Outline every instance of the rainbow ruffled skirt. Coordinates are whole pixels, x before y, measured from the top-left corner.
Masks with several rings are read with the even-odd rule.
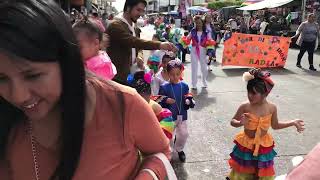
[[[261,144],[259,148],[259,152],[257,156],[253,155],[254,151],[254,147],[251,143],[247,143],[243,140],[251,138],[245,137],[243,133],[242,135],[238,135],[234,141],[235,145],[231,154],[230,153],[231,158],[229,160],[229,164],[232,169],[231,173],[229,175],[229,180],[257,180],[255,179],[264,180],[273,180],[275,175],[274,166],[274,157],[278,154],[274,150],[274,144],[272,137],[268,138],[265,138],[273,141]]]

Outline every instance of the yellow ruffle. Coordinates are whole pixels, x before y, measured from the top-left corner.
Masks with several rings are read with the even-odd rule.
[[[256,179],[261,180],[273,180],[276,179],[272,176],[268,177],[257,177],[253,174],[251,174],[237,173],[236,171],[232,170],[229,175],[230,180],[258,180]]]
[[[246,135],[244,131],[243,131],[236,135],[235,139],[240,145],[249,149],[253,149],[254,147],[254,138],[251,138]],[[261,137],[260,140],[260,145],[264,147],[271,147],[273,145],[274,141],[272,136],[270,135],[272,134],[267,133],[267,134]]]

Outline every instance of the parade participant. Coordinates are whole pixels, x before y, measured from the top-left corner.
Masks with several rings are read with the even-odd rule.
[[[287,128],[293,126],[295,126],[298,132],[302,132],[304,129],[304,122],[301,120],[294,120],[286,122],[278,122],[277,107],[266,99],[274,85],[269,72],[258,69],[253,69],[243,74],[243,78],[247,83],[248,99],[249,101],[242,104],[238,109],[235,115],[231,121],[231,125],[234,127],[240,127],[244,126],[244,130],[236,136],[234,141],[235,145],[230,157],[229,164],[231,166],[232,170],[229,176],[229,180],[256,179],[264,180],[269,179],[274,179],[275,172],[274,169],[274,162],[273,160],[276,155],[274,148],[274,141],[270,133],[267,132],[271,126],[275,130]]]
[[[206,29],[207,33],[211,35],[211,39],[214,40],[216,40],[216,32],[212,22],[212,16],[209,14],[205,14],[204,19]],[[210,66],[212,61],[216,62],[216,53],[215,48],[213,49],[212,50],[210,54],[207,53],[208,57],[209,55],[208,66],[208,70],[211,71],[212,71],[211,67]]]
[[[139,152],[145,155],[150,155],[162,152],[170,158],[169,140],[164,135],[152,110],[139,94],[131,88],[120,85],[112,81],[105,81],[85,72],[78,43],[71,26],[60,7],[52,0],[16,0],[0,2],[0,118],[0,178],[4,180],[12,179],[17,180],[24,180],[28,179],[43,180],[53,179],[58,180],[87,180],[124,179],[151,180],[155,178],[148,172],[153,171],[159,179],[163,180],[166,176],[164,164],[157,157],[153,156],[140,160]]]
[[[147,65],[149,66],[150,70],[154,71],[153,72],[153,74],[156,74],[158,72],[160,64],[161,64],[161,61],[162,57],[167,53],[163,50],[154,50],[150,52],[152,53],[151,54],[149,58],[148,57]],[[158,35],[156,34],[154,34],[152,38],[153,41],[159,41]]]
[[[114,79],[116,81],[125,84],[127,76],[130,72],[130,67],[134,64],[143,64],[143,57],[142,50],[154,50],[159,49],[172,51],[176,50],[175,46],[171,43],[167,42],[159,42],[142,40],[136,36],[136,32],[133,26],[133,22],[134,23],[144,14],[147,3],[145,0],[128,0],[125,2],[123,14],[116,18],[111,22],[107,28],[107,33],[110,37],[110,45],[107,49],[107,52],[111,58],[116,67],[118,72]]]
[[[190,53],[189,49],[189,45],[191,41],[191,39],[188,39],[189,32],[185,31],[183,35],[179,41],[179,44],[183,47],[179,50],[182,52],[181,55],[181,59],[184,64],[186,60],[186,55],[189,51]]]
[[[291,38],[293,39],[298,37],[297,41],[296,42],[300,47],[300,51],[298,55],[297,60],[296,66],[300,68],[302,68],[301,64],[301,60],[303,56],[306,51],[308,52],[309,68],[312,71],[316,71],[313,64],[313,57],[315,49],[318,47],[318,40],[320,32],[319,28],[319,24],[315,21],[315,15],[311,13],[311,14],[308,15],[308,20],[302,23],[301,23],[297,30],[295,35]]]
[[[161,127],[165,135],[170,139],[172,139],[172,135],[174,128],[175,125],[173,120],[171,111],[167,109],[162,108],[157,102],[152,99],[151,92],[151,73],[146,73],[143,71],[139,71],[141,72],[137,72],[133,75],[130,74],[128,77],[128,84],[132,87],[136,89],[138,93],[142,96],[152,109],[154,113],[157,117],[159,121]]]
[[[208,72],[206,55],[207,51],[205,45],[208,39],[212,39],[209,33],[207,33],[203,25],[203,22],[200,15],[196,15],[194,18],[195,28],[192,29],[188,36],[188,37],[191,41],[192,45],[191,52],[191,64],[192,72],[191,70],[192,78],[192,89],[196,90],[197,88],[198,74],[198,64],[200,63],[202,78],[203,88],[207,88],[207,78]]]
[[[86,18],[81,21],[77,22],[73,27],[76,37],[80,46],[81,54],[86,68],[106,80],[111,80],[117,73],[116,67],[115,67],[107,53],[99,50],[102,39],[103,34],[97,25],[92,21]]]
[[[165,42],[166,40],[163,36],[163,35],[165,32],[165,25],[166,24],[162,23],[158,26],[160,27],[156,29],[156,34],[157,34],[159,39],[161,42]]]
[[[172,37],[171,28],[169,25],[165,28],[165,31],[162,35],[163,38],[167,41],[171,42],[172,41]]]
[[[179,60],[171,60],[167,65],[167,70],[170,79],[169,83],[167,83],[161,86],[159,91],[159,95],[163,95],[167,97],[162,101],[161,106],[169,109],[172,113],[175,121],[176,127],[175,134],[176,138],[173,147],[173,151],[178,153],[181,162],[185,162],[186,158],[184,151],[183,152],[188,137],[189,135],[187,127],[187,113],[188,107],[184,106],[185,102],[185,95],[189,94],[189,89],[188,85],[180,80],[182,74],[183,66],[182,62]]]
[[[176,46],[178,50],[177,53],[177,57],[181,60],[182,60],[182,56],[181,54],[183,50],[183,46],[181,45],[179,41],[180,41],[181,37],[182,37],[180,28],[176,28],[174,31],[171,41]],[[185,62],[185,59],[184,60]]]
[[[158,95],[160,86],[163,85],[169,81],[169,76],[167,70],[167,65],[170,60],[172,60],[172,58],[168,55],[164,55],[161,62],[161,66],[159,71],[153,76],[152,80],[152,84],[151,86],[152,90],[152,94],[154,95]]]

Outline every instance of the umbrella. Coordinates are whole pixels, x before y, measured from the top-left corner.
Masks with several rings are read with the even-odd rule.
[[[191,6],[193,7],[189,7],[188,10],[188,11],[199,12],[209,12],[210,10],[204,7],[198,6]]]

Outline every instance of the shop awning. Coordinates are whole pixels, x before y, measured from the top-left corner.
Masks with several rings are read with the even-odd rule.
[[[237,9],[242,10],[248,10],[246,11],[254,10],[258,10],[268,8],[275,8],[289,3],[293,1],[294,0],[266,0],[259,2],[243,7]]]
[[[244,1],[241,5],[242,6],[246,6],[257,3],[262,1],[264,0],[248,0]]]

